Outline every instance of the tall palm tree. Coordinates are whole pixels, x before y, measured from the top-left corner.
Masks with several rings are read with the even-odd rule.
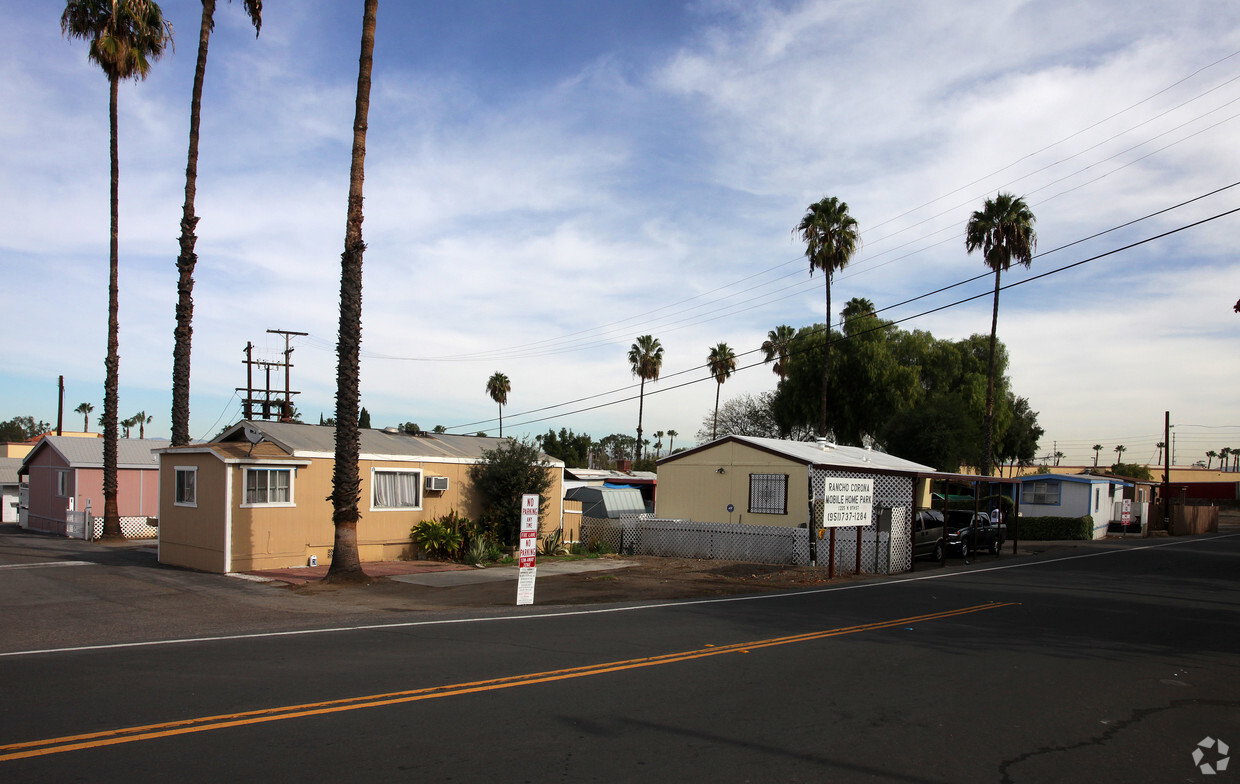
[[[130,436],[130,431],[132,427],[136,426],[137,422],[135,417],[131,417],[120,421],[119,424],[123,432],[122,437],[127,440]]]
[[[800,222],[794,230],[794,234],[799,234],[806,246],[805,256],[809,259],[811,277],[815,269],[823,271],[825,279],[826,329],[822,374],[821,402],[818,435],[825,436],[827,430],[828,386],[831,340],[831,283],[835,271],[842,270],[849,262],[861,245],[858,223],[848,212],[848,205],[835,197],[826,197],[810,206]]]
[[[1207,468],[1208,470],[1211,466],[1214,458],[1218,457],[1218,453],[1214,450],[1207,451],[1208,463]]]
[[[1220,466],[1220,470],[1225,472],[1227,470],[1228,460],[1232,450],[1225,447],[1219,450]]]
[[[138,426],[140,432],[139,439],[144,439],[144,430],[145,424],[151,423],[153,420],[153,416],[148,416],[145,411],[140,411],[131,418],[131,427]]]
[[[117,443],[119,367],[118,273],[119,269],[119,162],[118,139],[118,87],[121,80],[146,78],[153,64],[172,43],[173,30],[157,4],[148,0],[69,0],[61,18],[62,34],[89,42],[88,58],[102,69],[109,82],[110,157],[111,161],[110,212],[109,307],[103,419],[103,538],[122,538],[117,502]]]
[[[966,227],[966,251],[970,254],[976,250],[982,250],[984,262],[995,274],[991,332],[989,344],[987,395],[983,437],[984,443],[982,474],[989,477],[993,460],[994,400],[996,341],[1001,272],[1007,270],[1013,262],[1029,267],[1036,247],[1035,217],[1022,198],[1000,192],[994,199],[987,199],[982,210],[973,212]]]
[[[761,346],[766,363],[773,363],[772,371],[778,376],[781,381],[786,380],[788,373],[788,359],[793,339],[796,335],[796,329],[788,325],[781,325],[768,332],[768,338]]]
[[[361,566],[357,540],[360,488],[359,462],[360,444],[359,414],[362,285],[362,269],[365,244],[362,237],[364,165],[377,9],[377,0],[365,0],[355,108],[345,241],[342,262],[338,348],[337,401],[332,500],[335,531],[331,562],[325,579],[331,581],[364,581],[366,576]]]
[[[499,405],[499,435],[502,439],[502,407],[507,404],[508,394],[511,390],[510,380],[504,373],[496,371],[488,380],[486,384],[486,393]]]
[[[1122,455],[1125,450],[1126,452],[1126,446],[1122,445],[1117,445],[1114,449],[1117,455],[1116,462],[1117,464],[1122,463]]]
[[[1054,458],[1054,464],[1057,468],[1060,464],[1060,460],[1066,455],[1061,451],[1056,451],[1053,456]]]
[[[720,343],[710,349],[708,357],[708,366],[717,383],[717,390],[712,431],[712,440],[717,438],[717,419],[720,394],[722,385],[726,380],[736,370],[736,354],[726,343]]]
[[[176,263],[178,271],[178,295],[176,311],[172,381],[171,442],[173,446],[189,444],[189,404],[193,303],[192,294],[194,282],[193,275],[197,260],[195,251],[196,239],[195,231],[199,218],[195,215],[194,206],[196,191],[201,100],[210,36],[214,26],[213,16],[216,4],[215,0],[202,0],[202,14],[196,67],[192,91],[185,197],[179,242],[180,252]],[[262,0],[242,0],[258,35],[261,26]]]
[[[661,430],[654,433],[655,438],[656,460],[661,456],[662,439],[666,432]]]
[[[647,380],[653,381],[658,379],[663,359],[663,348],[658,340],[649,334],[637,338],[630,348],[628,359],[632,374],[640,379],[639,406],[639,417],[637,429],[637,441],[634,460],[639,459],[642,439],[642,421],[644,406],[644,385]]]
[[[667,432],[669,439],[669,455],[673,453],[674,447],[674,438],[679,435],[677,431],[669,429]]]
[[[1100,453],[1104,446],[1100,444],[1095,444],[1092,448],[1093,451],[1095,451],[1095,456],[1093,466],[1096,470]]]
[[[89,432],[89,414],[94,410],[94,406],[90,403],[82,402],[74,411],[83,415],[84,419],[84,432]]]

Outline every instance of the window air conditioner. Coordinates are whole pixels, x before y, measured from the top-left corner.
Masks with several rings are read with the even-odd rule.
[[[427,476],[425,479],[425,487],[426,491],[441,492],[447,491],[449,486],[449,478],[444,476]]]

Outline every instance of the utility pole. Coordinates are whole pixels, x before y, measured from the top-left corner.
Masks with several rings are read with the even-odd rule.
[[[1164,449],[1164,469],[1162,489],[1164,528],[1169,534],[1171,529],[1170,518],[1170,484],[1169,479],[1171,462],[1170,449]],[[1171,427],[1169,417],[1169,411],[1165,411],[1164,434],[1164,443],[1169,445]]]
[[[292,417],[291,397],[299,392],[291,389],[291,356],[293,349],[290,344],[291,336],[305,336],[309,333],[269,329],[267,333],[282,334],[285,338],[285,347],[282,362],[253,359],[253,342],[247,342],[243,364],[247,365],[247,380],[245,388],[237,388],[238,392],[244,391],[243,409],[245,420],[254,419],[254,403],[261,404],[261,419],[268,420],[289,421]],[[271,384],[271,368],[283,368],[285,372],[285,380],[282,398],[278,396],[273,400],[273,392]],[[256,365],[265,371],[265,386],[263,390],[255,390],[253,380],[253,370]],[[273,413],[273,402],[278,403],[278,413]]]

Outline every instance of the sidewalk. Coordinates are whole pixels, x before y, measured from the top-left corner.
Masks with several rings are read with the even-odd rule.
[[[458,564],[429,561],[387,561],[363,563],[363,569],[370,577],[387,577],[395,581],[432,587],[447,587],[510,580],[516,582],[518,575],[518,565],[494,565],[483,568]],[[537,575],[542,576],[612,570],[633,566],[633,562],[609,558],[569,561],[547,561],[537,565]],[[304,567],[250,571],[233,575],[247,579],[283,582],[293,585],[301,585],[322,579],[329,569],[325,563],[314,567]]]

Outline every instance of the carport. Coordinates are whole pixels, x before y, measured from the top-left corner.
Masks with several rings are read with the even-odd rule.
[[[1021,481],[1020,477],[990,477],[969,474],[942,472],[930,472],[919,475],[919,479],[929,479],[928,508],[940,511],[946,521],[948,510],[966,508],[958,505],[960,493],[952,490],[962,490],[967,487],[973,501],[973,513],[992,512],[992,508],[998,510],[1000,517],[999,522],[1005,525],[1015,520],[1019,513],[1019,493],[1015,490]],[[1012,516],[1010,520],[1003,517],[1002,502],[997,500],[1000,496],[1006,497],[1012,502]],[[1018,554],[1018,527],[1010,524],[1007,530],[1011,532],[1012,554]],[[938,567],[945,567],[950,558],[946,545],[943,549],[944,556]],[[983,507],[983,497],[995,500]],[[916,557],[911,560],[911,570],[916,570]],[[1001,492],[1005,485],[1010,489],[1008,493]],[[967,562],[969,555],[961,558]],[[945,541],[947,533],[945,528],[944,535]]]

